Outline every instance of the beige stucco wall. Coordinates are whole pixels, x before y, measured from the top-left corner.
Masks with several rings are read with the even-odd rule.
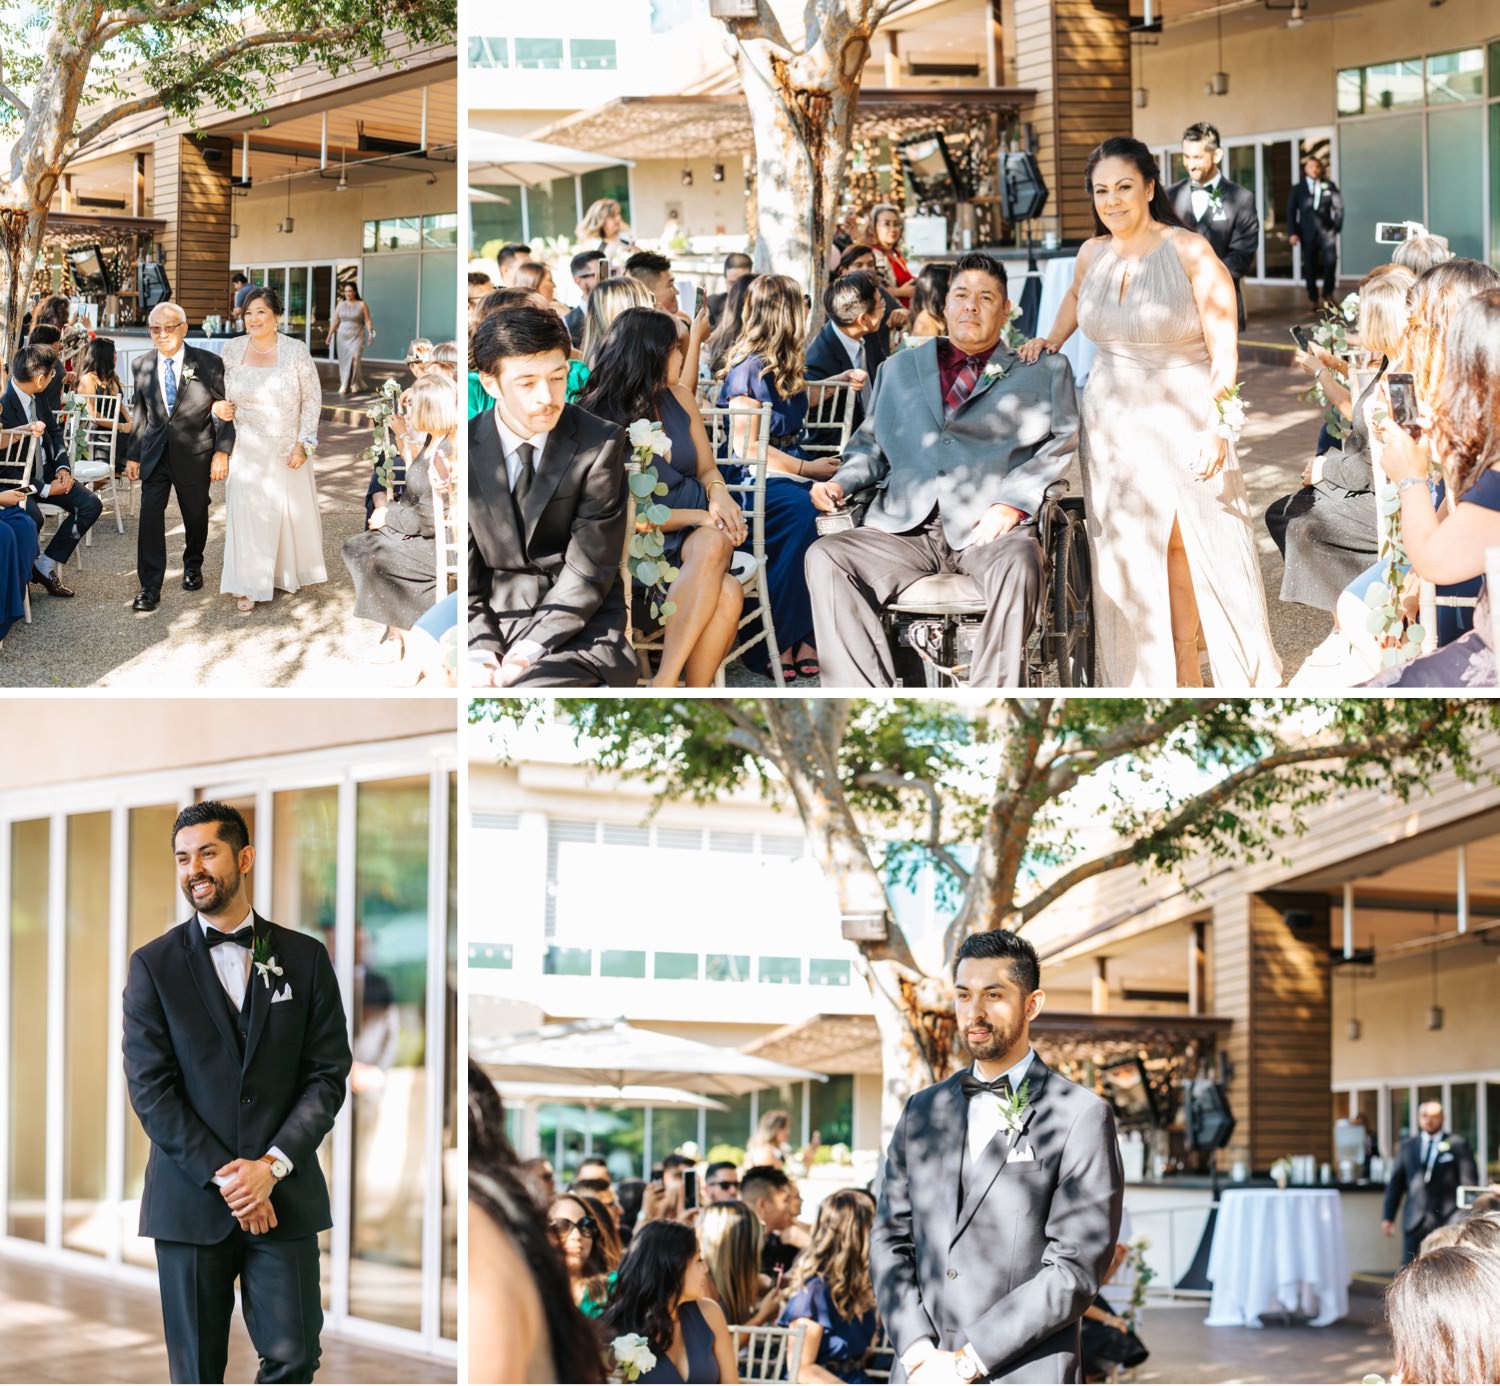
[[[1293,31],[1276,22],[1225,39],[1223,65],[1230,78],[1230,92],[1224,97],[1204,96],[1204,84],[1219,65],[1213,23],[1200,23],[1178,31],[1184,37],[1173,40],[1170,28],[1159,45],[1134,45],[1133,85],[1149,90],[1149,106],[1135,110],[1134,135],[1150,144],[1176,144],[1185,126],[1203,119],[1216,124],[1225,138],[1334,124],[1335,118],[1335,74],[1338,69],[1469,47],[1500,35],[1500,10],[1486,0],[1449,0],[1436,10],[1417,0],[1389,0],[1385,3],[1361,4],[1358,18],[1311,22]]]
[[[201,765],[448,732],[456,735],[456,708],[451,699],[315,699],[278,696],[258,699],[187,698],[7,700],[7,715],[14,727],[40,727],[57,718],[89,733],[73,737],[14,738],[6,753],[6,790]]]

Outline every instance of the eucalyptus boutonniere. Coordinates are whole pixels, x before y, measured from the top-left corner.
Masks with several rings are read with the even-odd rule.
[[[1024,1080],[1018,1088],[1007,1097],[996,1098],[1001,1121],[1001,1130],[1009,1134],[1018,1134],[1023,1128],[1026,1114],[1029,1108],[1029,1080]]]
[[[260,974],[266,989],[271,987],[270,976],[274,974],[279,977],[283,975],[283,970],[270,950],[271,946],[269,936],[261,933],[255,939],[252,955],[253,966]]]

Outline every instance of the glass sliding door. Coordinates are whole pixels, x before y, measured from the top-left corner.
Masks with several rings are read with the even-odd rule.
[[[108,1059],[111,814],[107,812],[70,815],[66,826],[66,1001],[64,1160],[62,1245],[103,1258],[109,1252],[110,1238],[106,1215],[106,1098]]]
[[[334,294],[334,267],[330,265],[313,265],[311,269],[311,290],[308,343],[310,351],[315,357],[328,357],[328,330],[331,322]]]
[[[1293,145],[1290,141],[1266,142],[1261,148],[1263,181],[1260,202],[1264,232],[1264,255],[1263,278],[1291,281],[1295,276],[1294,250],[1289,239],[1291,233],[1286,221],[1286,210],[1291,191],[1300,171],[1294,167]]]
[[[8,1235],[39,1243],[45,1240],[46,1130],[48,1055],[47,1011],[49,974],[48,926],[49,904],[50,824],[45,818],[12,824],[10,831],[10,897],[8,901],[10,962],[9,1029],[9,1094],[7,1167]]]

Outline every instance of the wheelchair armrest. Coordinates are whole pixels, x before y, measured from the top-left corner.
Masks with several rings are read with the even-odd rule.
[[[1059,500],[1070,492],[1070,487],[1068,481],[1060,478],[1045,489],[1043,497],[1044,502]]]

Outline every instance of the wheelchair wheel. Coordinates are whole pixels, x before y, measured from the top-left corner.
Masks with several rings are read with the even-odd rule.
[[[1091,596],[1091,576],[1087,538],[1080,507],[1063,504],[1061,521],[1054,530],[1052,552],[1050,631],[1051,654],[1055,664],[1057,686],[1064,688],[1092,687],[1094,683],[1095,645]]]

